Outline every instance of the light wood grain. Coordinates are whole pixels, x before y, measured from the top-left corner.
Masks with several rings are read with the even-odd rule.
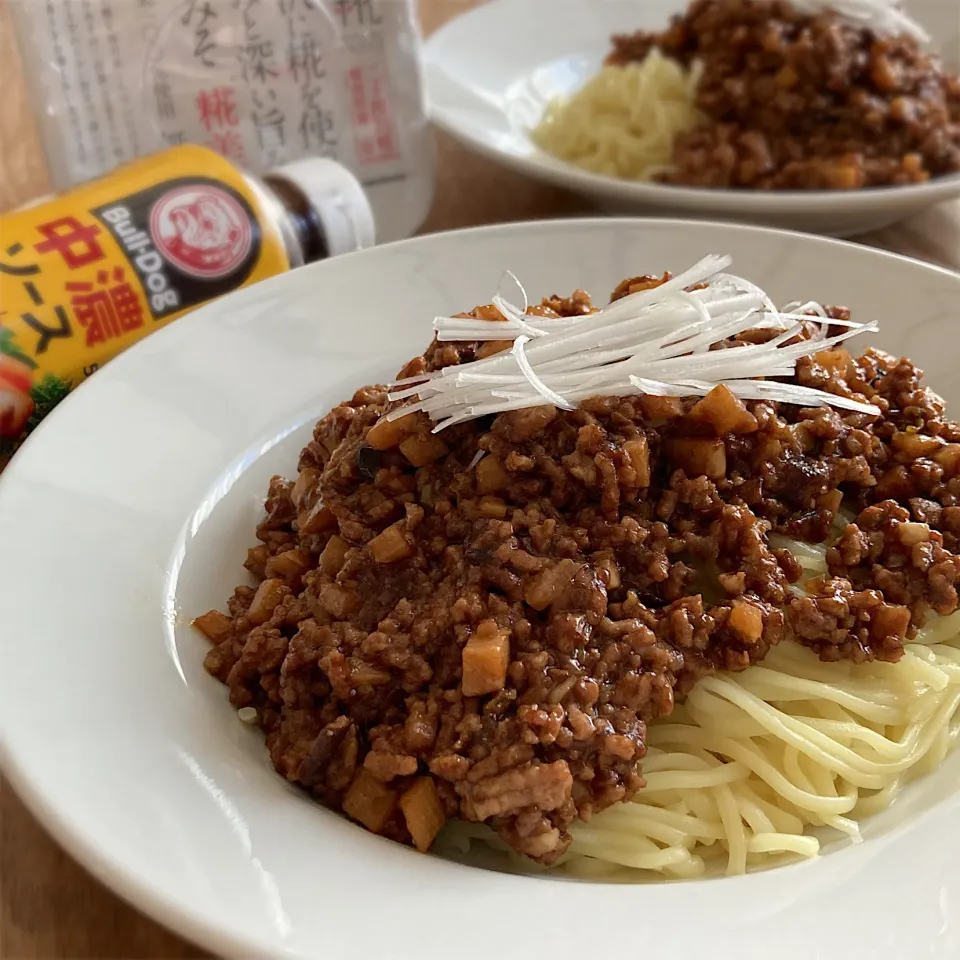
[[[203,957],[204,953],[142,916],[104,888],[57,847],[6,784],[0,778],[0,958],[35,960],[86,958],[142,958],[146,960]],[[439,172],[435,205],[424,228],[425,232],[510,220],[570,215],[590,211],[587,203],[563,190],[540,185],[464,151],[449,138],[438,134]],[[0,2],[0,210],[16,206],[48,191],[46,168],[33,119],[23,92],[20,61],[14,45],[4,0]],[[931,210],[909,222],[864,239],[876,245],[960,270],[960,202]],[[424,29],[428,33],[451,17],[476,4],[477,0],[421,0]]]

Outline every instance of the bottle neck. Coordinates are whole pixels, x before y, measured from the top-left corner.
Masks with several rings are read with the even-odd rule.
[[[316,211],[301,190],[286,179],[268,174],[262,178],[265,186],[276,198],[287,218],[291,231],[300,250],[302,262],[308,263],[324,259],[330,255],[322,223]]]

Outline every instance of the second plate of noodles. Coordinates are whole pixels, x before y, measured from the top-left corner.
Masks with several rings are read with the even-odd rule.
[[[495,0],[454,19],[429,39],[424,50],[431,115],[440,126],[473,149],[533,176],[574,189],[619,212],[659,209],[845,236],[880,228],[960,193],[960,37],[951,5],[928,0],[911,3],[909,21],[897,19],[889,0],[850,0],[843,16],[821,0],[740,0],[732,7],[713,0],[581,4],[572,0]]]

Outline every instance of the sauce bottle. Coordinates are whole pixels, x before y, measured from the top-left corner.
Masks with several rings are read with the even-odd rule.
[[[373,215],[364,191],[349,170],[326,158],[302,158],[255,178],[208,148],[184,144],[131,163],[67,193],[0,216],[0,469],[41,418],[76,386],[122,350],[205,302],[306,263],[374,244]]]

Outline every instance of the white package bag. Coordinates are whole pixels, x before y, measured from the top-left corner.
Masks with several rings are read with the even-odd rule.
[[[351,169],[365,185],[376,216],[379,241],[409,237],[425,219],[433,196],[434,160],[425,107],[419,55],[420,36],[414,0],[15,0],[11,3],[34,109],[38,116],[54,188],[59,191],[105,173],[119,164],[181,142],[206,144],[254,174],[304,156],[330,156]]]

